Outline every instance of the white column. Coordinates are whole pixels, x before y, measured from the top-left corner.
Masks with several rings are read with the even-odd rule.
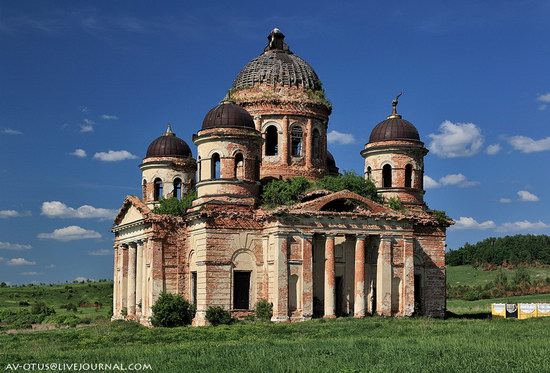
[[[127,304],[128,299],[127,295],[128,291],[128,245],[123,243],[119,249],[119,262],[120,272],[119,278],[120,288],[120,292],[119,301],[120,299],[119,316],[124,317],[121,310],[126,309],[127,312],[128,302]]]
[[[355,255],[355,284],[354,288],[355,292],[354,297],[354,318],[361,318],[365,317],[365,236],[356,236]]]
[[[148,280],[148,268],[147,266],[149,262],[148,255],[148,240],[144,238],[142,246],[142,272],[141,289],[142,287],[141,294],[142,304],[141,311],[142,317],[148,317],[148,286],[147,288]]]
[[[136,308],[136,257],[137,243],[133,242],[129,244],[128,255],[128,301],[127,312],[128,316],[133,317],[135,316]]]
[[[324,318],[335,318],[335,253],[334,248],[335,240],[333,236],[327,236],[325,243],[325,276],[324,299]]]
[[[391,316],[392,296],[392,237],[381,237],[379,248],[377,266],[377,270],[376,293],[377,297],[376,301],[377,305],[377,314],[384,316]]]
[[[114,264],[113,287],[113,313],[112,317],[114,318],[119,315],[119,289],[118,291],[119,285],[119,279],[118,281],[119,273],[119,257],[118,252],[119,248],[116,244],[114,247]]]
[[[141,316],[142,312],[143,300],[142,296],[143,266],[143,249],[144,247],[143,240],[137,240],[137,247],[136,270],[136,316]]]

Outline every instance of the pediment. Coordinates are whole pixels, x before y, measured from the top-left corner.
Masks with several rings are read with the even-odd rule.
[[[292,206],[290,210],[295,210],[317,212],[344,212],[367,213],[386,213],[394,215],[395,211],[389,209],[382,205],[362,196],[348,190],[342,190],[344,191],[334,192],[327,195],[323,195],[315,199]]]
[[[148,218],[151,213],[151,211],[147,205],[143,203],[140,199],[135,196],[128,196],[125,200],[115,220],[115,226],[130,224]]]

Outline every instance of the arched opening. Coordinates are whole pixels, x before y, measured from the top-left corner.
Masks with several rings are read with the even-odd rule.
[[[412,187],[412,180],[413,168],[411,164],[407,164],[405,168],[405,187],[409,188]]]
[[[367,210],[369,208],[361,202],[349,199],[341,198],[329,202],[322,207],[319,211],[342,212],[353,212],[361,208]]]
[[[383,180],[382,184],[384,188],[387,188],[392,187],[392,169],[391,165],[387,164],[383,166],[382,173]]]
[[[154,201],[156,201],[160,200],[163,196],[163,183],[161,179],[160,178],[156,178],[154,181]]]
[[[253,254],[248,251],[242,251],[237,253],[233,260],[233,268],[232,301],[232,309],[247,310],[251,308],[255,301],[255,282],[254,278],[255,260]]]
[[[234,173],[234,177],[238,179],[243,179],[244,177],[244,158],[242,153],[237,153],[235,156]]]
[[[265,134],[266,134],[265,155],[268,156],[273,156],[278,155],[278,131],[276,126],[272,125],[267,127]]]
[[[198,156],[197,169],[197,182],[200,182],[201,180],[201,158],[202,157]]]
[[[173,182],[173,197],[179,199],[181,199],[182,195],[182,181],[180,178],[176,178]]]
[[[300,294],[299,287],[299,276],[295,274],[294,274],[290,276],[289,281],[289,309],[291,312],[295,311],[300,308],[299,299],[298,294]]]
[[[218,153],[214,153],[211,158],[211,179],[218,179],[220,178],[221,170],[221,166],[220,157]]]
[[[367,175],[367,180],[372,180],[372,169],[369,165],[367,168],[366,177]]]
[[[142,198],[145,199],[147,198],[147,183],[145,179],[144,178],[142,185]]]
[[[303,133],[303,129],[299,126],[297,125],[292,127],[291,134],[292,152],[292,156],[295,157],[301,157],[302,155]]]
[[[321,158],[320,136],[320,133],[318,129],[315,129],[314,128],[312,138],[313,136],[313,157],[314,159],[318,159]]]

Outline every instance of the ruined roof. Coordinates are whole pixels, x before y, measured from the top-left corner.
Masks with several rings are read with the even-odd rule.
[[[322,89],[322,83],[313,69],[306,61],[291,52],[288,46],[284,41],[284,36],[280,30],[274,29],[268,36],[269,43],[265,48],[263,53],[248,63],[238,74],[232,86],[232,90],[236,90],[244,88],[252,87],[257,84],[264,84],[272,86],[280,85],[285,86],[293,86],[316,91]]]
[[[146,154],[146,158],[151,157],[188,157],[192,156],[191,150],[187,143],[183,140],[179,138],[173,133],[171,129],[170,123],[165,133],[161,136],[154,140],[149,146]]]
[[[230,101],[224,101],[209,111],[203,120],[202,129],[219,128],[250,128],[255,129],[255,125],[252,116],[243,108]]]

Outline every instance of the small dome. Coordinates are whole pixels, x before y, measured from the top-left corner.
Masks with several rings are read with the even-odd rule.
[[[161,136],[154,140],[149,146],[146,154],[146,158],[151,157],[191,157],[192,155],[191,149],[185,141],[177,137],[172,131],[169,124],[166,132]]]
[[[397,113],[398,100],[401,95],[400,93],[392,102],[392,114],[385,120],[376,125],[370,134],[369,143],[390,140],[413,140],[420,141],[419,133],[415,126],[409,121],[402,119],[402,116]]]
[[[315,91],[322,90],[322,83],[313,69],[307,62],[292,53],[284,41],[284,36],[279,29],[274,29],[268,37],[269,44],[264,48],[264,53],[251,61],[239,72],[233,84],[231,89],[235,90],[252,87],[256,84],[261,83],[272,86],[278,85],[285,86],[294,86]]]
[[[202,129],[221,128],[250,128],[255,129],[255,125],[252,117],[246,110],[232,102],[228,101],[223,101],[223,102],[208,112],[203,120]]]
[[[330,174],[337,174],[339,173],[339,169],[336,165],[336,163],[335,159],[332,154],[328,151],[327,152],[327,168]]]

